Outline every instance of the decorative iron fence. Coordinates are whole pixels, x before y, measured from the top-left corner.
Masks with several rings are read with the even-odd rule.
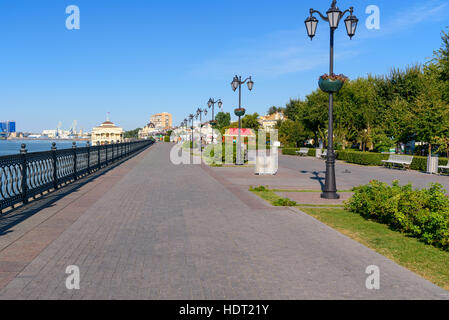
[[[59,189],[61,186],[77,180],[82,177],[90,174],[119,160],[129,156],[152,145],[155,142],[150,140],[140,141],[114,144],[99,146],[89,146],[81,148],[77,148],[74,142],[72,149],[65,149],[57,150],[54,142],[51,151],[42,152],[28,153],[25,145],[23,143],[19,154],[0,157],[0,214],[4,208],[13,207],[19,203],[28,203],[30,199],[47,191]]]

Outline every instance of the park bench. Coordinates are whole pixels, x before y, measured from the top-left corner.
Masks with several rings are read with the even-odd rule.
[[[383,163],[387,166],[400,166],[406,169],[410,169],[413,159],[413,156],[409,156],[401,155],[391,154],[388,160],[382,160]]]
[[[300,156],[307,156],[309,152],[309,148],[302,148],[298,151],[296,151],[296,154]]]
[[[438,167],[439,171],[444,171],[442,172],[446,171],[449,171],[449,162],[448,164],[444,166],[440,166]]]

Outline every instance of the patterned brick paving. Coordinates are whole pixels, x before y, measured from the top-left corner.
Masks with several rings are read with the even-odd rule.
[[[47,213],[47,219],[34,223],[18,224],[9,234],[22,233],[20,238],[9,237],[11,243],[0,248],[0,276],[13,270],[13,276],[4,278],[0,295],[0,299],[332,299],[390,299],[449,298],[448,293],[380,255],[349,239],[296,209],[273,209],[242,189],[225,182],[210,168],[186,165],[174,166],[169,161],[170,144],[159,144],[80,189],[69,201],[64,198],[29,219],[35,219]],[[368,291],[365,286],[365,267],[375,264],[381,269],[381,291]],[[65,268],[70,265],[78,265],[81,273],[81,290],[70,291],[65,286]],[[45,210],[53,210],[51,215]]]

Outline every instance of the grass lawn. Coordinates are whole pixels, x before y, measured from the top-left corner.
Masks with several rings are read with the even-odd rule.
[[[284,199],[285,200],[284,198],[276,194],[276,192],[282,192],[285,190],[277,189],[265,189],[262,191],[258,191],[257,187],[256,189],[250,188],[249,192],[250,191],[270,203],[271,205],[276,206],[280,206],[278,203],[279,201]],[[307,204],[295,204],[295,202],[290,203],[292,204],[288,204],[288,206],[295,206],[303,208],[304,207],[312,207],[323,208],[321,207],[330,208],[341,208],[344,206],[342,205],[329,205]],[[290,190],[287,192],[320,192],[322,191],[300,190]]]
[[[394,261],[400,265],[418,274],[424,278],[449,291],[449,252],[445,251],[423,243],[414,238],[407,237],[406,235],[390,229],[385,225],[372,221],[367,220],[357,214],[346,211],[342,209],[328,208],[301,208],[301,210],[338,231]]]
[[[272,189],[269,191],[278,192],[284,192],[289,193],[287,192],[296,193],[320,193],[323,191],[321,190],[303,190],[285,189]],[[353,192],[352,190],[338,190],[338,193],[346,193]]]
[[[299,207],[302,211],[312,216],[336,230],[383,255],[444,289],[449,290],[449,252],[425,244],[414,238],[409,237],[399,232],[392,230],[386,225],[367,220],[357,214],[346,211],[341,205],[333,205],[292,204],[291,206]],[[274,206],[275,204],[284,198],[274,193],[286,190],[272,190],[261,187],[255,188],[249,190]],[[290,192],[313,192],[306,190],[290,190]]]

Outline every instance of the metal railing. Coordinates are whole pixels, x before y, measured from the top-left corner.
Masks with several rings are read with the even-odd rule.
[[[58,189],[62,186],[77,180],[117,161],[123,159],[152,145],[154,141],[148,140],[113,144],[99,146],[90,146],[78,148],[74,142],[72,149],[65,149],[57,150],[55,142],[52,145],[51,151],[28,153],[25,144],[22,144],[20,154],[4,156],[0,156],[0,213],[6,208],[13,207],[20,203],[26,204],[31,199],[45,192]]]

